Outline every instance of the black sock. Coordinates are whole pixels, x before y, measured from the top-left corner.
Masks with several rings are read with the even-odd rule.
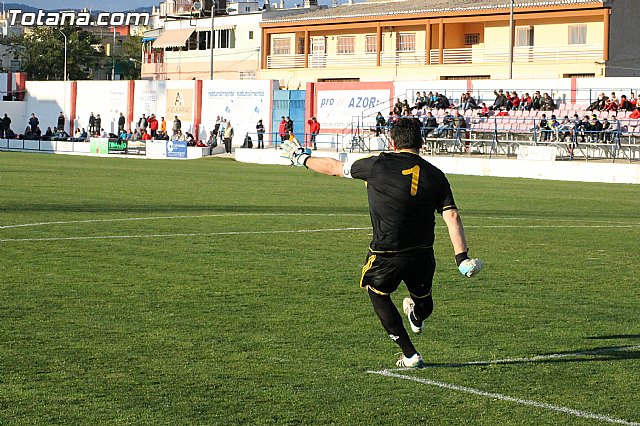
[[[414,325],[419,325],[430,316],[433,311],[434,303],[431,295],[424,298],[412,298],[415,304],[412,319],[414,321]]]
[[[405,357],[410,357],[417,353],[416,349],[413,345],[403,324],[401,316],[391,299],[389,295],[380,295],[370,290],[367,290],[376,313],[383,327],[388,334],[400,347]]]

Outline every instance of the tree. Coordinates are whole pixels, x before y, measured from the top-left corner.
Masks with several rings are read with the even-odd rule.
[[[99,38],[93,34],[78,27],[66,26],[60,29],[53,27],[37,27],[31,28],[21,34],[8,37],[0,41],[0,43],[8,46],[12,55],[21,61],[21,71],[26,72],[30,80],[64,80],[64,64],[65,56],[64,51],[65,43],[61,30],[67,37],[67,75],[69,80],[81,80],[90,79],[95,68],[99,67],[105,56]]]
[[[141,74],[141,55],[142,37],[132,35],[123,40],[121,47],[117,49],[116,60],[119,66],[121,73],[121,78],[124,80],[135,80],[140,78]]]

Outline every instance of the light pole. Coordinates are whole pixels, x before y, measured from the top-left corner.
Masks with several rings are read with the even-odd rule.
[[[509,37],[509,71],[508,78],[511,79],[513,78],[513,73],[514,51],[514,0],[511,0],[510,5],[510,19],[509,32],[510,30]]]
[[[216,6],[216,0],[213,0],[211,10],[211,28],[210,51],[210,80],[213,80],[214,60],[214,43],[215,37],[214,22]]]
[[[67,79],[67,48],[68,40],[66,34],[59,29],[57,30],[63,35],[64,39],[64,74],[63,79],[66,83]]]

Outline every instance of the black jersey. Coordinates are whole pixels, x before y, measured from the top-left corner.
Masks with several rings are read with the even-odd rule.
[[[367,186],[370,214],[373,230],[373,238],[370,249],[374,252],[396,252],[432,246],[435,238],[435,211],[441,213],[446,210],[456,209],[455,203],[448,180],[442,171],[419,156],[409,152],[383,153],[378,156],[365,158],[356,161],[352,164],[349,172],[351,177],[366,181]]]

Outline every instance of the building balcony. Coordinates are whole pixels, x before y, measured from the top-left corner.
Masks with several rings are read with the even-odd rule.
[[[560,47],[514,47],[514,63],[578,63],[603,61],[603,45],[577,45]],[[505,63],[509,63],[510,53],[508,49],[459,48],[461,49],[442,49],[442,64],[447,65]],[[313,53],[308,55],[306,68],[326,68],[375,67],[377,63],[377,53],[336,54],[330,55]],[[431,65],[440,64],[440,50],[434,49],[428,51],[384,52],[380,53],[380,67],[392,67],[410,65],[427,65],[427,56]],[[301,54],[294,55],[267,55],[267,69],[282,69],[305,68],[305,55]]]

